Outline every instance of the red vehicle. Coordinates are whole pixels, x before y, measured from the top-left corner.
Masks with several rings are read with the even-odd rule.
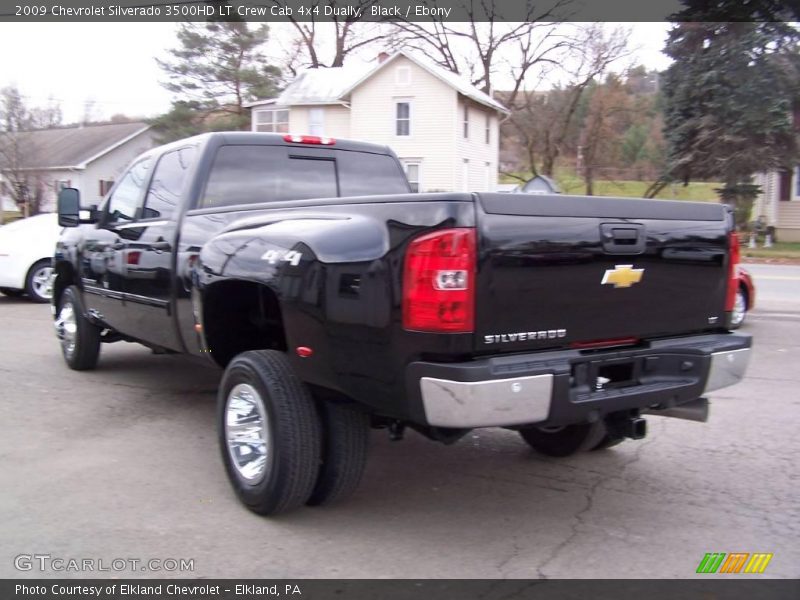
[[[755,289],[751,274],[744,268],[740,265],[737,265],[737,271],[738,287],[736,293],[735,301],[731,319],[731,327],[735,329],[742,325],[748,312],[755,306]]]

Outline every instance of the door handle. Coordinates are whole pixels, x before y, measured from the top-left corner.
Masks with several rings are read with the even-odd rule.
[[[645,228],[642,224],[634,223],[603,223],[600,227],[603,250],[609,254],[640,254],[644,252],[646,245],[647,237]]]

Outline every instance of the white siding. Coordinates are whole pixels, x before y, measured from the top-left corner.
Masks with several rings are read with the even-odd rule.
[[[457,126],[456,161],[461,164],[465,160],[469,160],[469,168],[458,172],[459,179],[456,183],[456,189],[474,191],[495,191],[497,187],[497,176],[499,149],[498,140],[499,119],[496,112],[463,97],[459,98],[455,119]],[[464,108],[466,104],[468,111],[468,137],[464,138]],[[490,143],[486,144],[486,118],[488,114],[489,120]],[[468,170],[468,180],[465,185],[462,174]],[[487,168],[491,174],[487,178]]]
[[[404,57],[399,57],[358,86],[351,94],[351,138],[387,145],[402,159],[418,159],[421,163],[421,191],[452,191],[456,189],[456,168],[460,169],[460,161],[455,161],[455,126],[451,116],[456,110],[457,94],[454,89]],[[407,99],[411,101],[411,136],[395,136],[395,101]],[[408,83],[404,83],[404,71],[399,78],[396,69],[408,69]]]
[[[778,210],[778,222],[780,227],[796,229],[800,229],[800,202],[785,201],[780,203]]]
[[[45,198],[41,208],[42,212],[55,212],[57,193],[54,187],[55,181],[69,181],[71,186],[81,191],[81,202],[82,206],[99,205],[102,199],[99,188],[101,180],[116,181],[134,158],[157,145],[152,133],[148,130],[90,163],[85,170],[48,170],[42,172],[42,180],[46,186]]]
[[[778,175],[775,171],[766,173],[757,173],[754,177],[754,183],[761,187],[762,192],[756,200],[753,210],[753,218],[755,219],[762,215],[766,216],[768,225],[775,225],[777,220],[778,184]]]
[[[104,180],[111,180],[116,181],[130,163],[140,154],[158,145],[150,131],[148,131],[117,148],[88,165],[82,176],[81,201],[84,205],[99,204],[101,200],[99,189],[99,181]]]
[[[350,131],[350,109],[340,104],[331,104],[333,105],[309,106],[294,106],[290,107],[289,118],[289,131],[294,134],[308,134],[310,130],[310,123],[309,114],[312,109],[324,109],[323,119],[325,136],[336,138],[348,138],[352,137]]]

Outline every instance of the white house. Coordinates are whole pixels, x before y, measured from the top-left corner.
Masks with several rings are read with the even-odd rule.
[[[756,201],[752,215],[754,219],[764,217],[767,225],[775,227],[776,240],[790,242],[800,242],[800,165],[796,165],[794,169],[757,174],[754,179],[755,183],[761,186],[762,192]]]
[[[387,145],[393,149],[403,163],[410,182],[416,191],[491,191],[496,189],[499,151],[499,122],[510,112],[504,106],[455,74],[402,51],[391,55],[382,54],[373,66],[309,69],[299,74],[277,98],[250,103],[253,131],[288,132],[339,138],[350,138]]]
[[[64,187],[73,187],[81,190],[81,201],[83,205],[98,204],[113,182],[137,155],[157,145],[149,125],[142,122],[130,122],[63,127],[19,133],[19,147],[26,149],[18,164],[14,168],[19,171],[33,174],[45,193],[41,209],[46,212],[55,210],[57,193]],[[9,202],[9,188],[12,184],[10,172],[3,178],[2,171],[11,167],[6,164],[0,164],[0,201],[7,206]]]

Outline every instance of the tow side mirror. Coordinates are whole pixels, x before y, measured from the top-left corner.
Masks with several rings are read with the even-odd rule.
[[[76,227],[80,224],[89,224],[98,222],[99,215],[96,205],[92,205],[89,209],[80,209],[80,191],[74,188],[63,188],[58,196],[58,224],[63,227]]]
[[[80,191],[74,188],[63,188],[59,193],[57,202],[58,212],[58,224],[63,227],[77,227],[80,223]]]

